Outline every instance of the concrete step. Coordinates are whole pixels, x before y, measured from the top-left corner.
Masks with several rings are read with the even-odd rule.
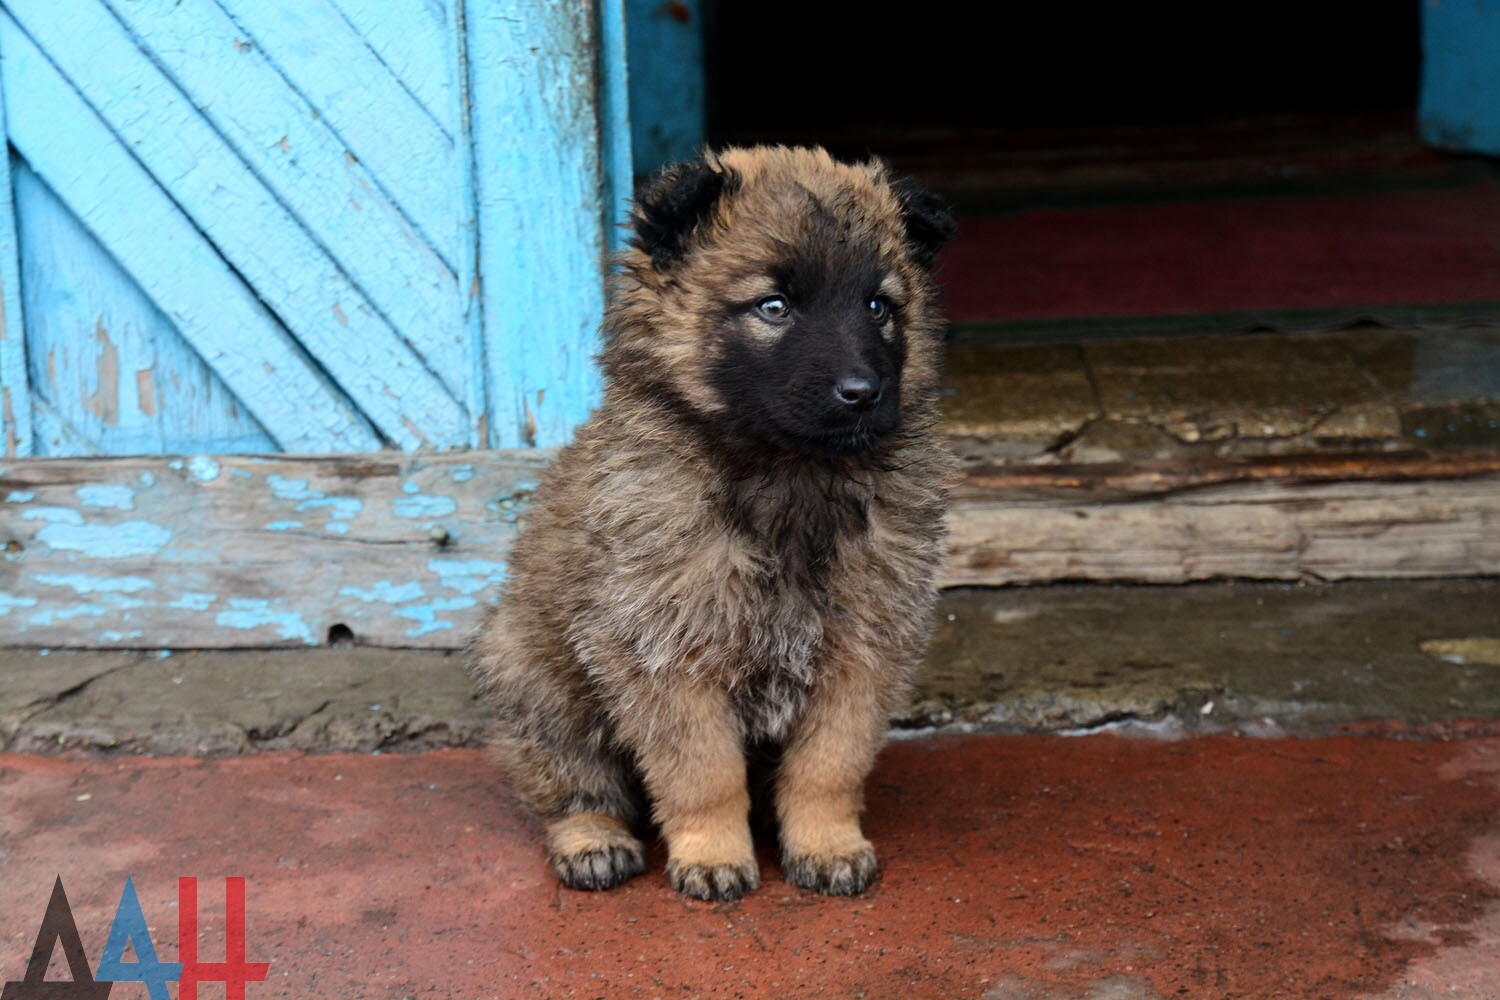
[[[894,721],[899,732],[951,729],[1025,733],[1074,732],[1129,725],[1165,732],[1326,733],[1351,727],[1392,726],[1430,736],[1500,721],[1500,579],[1442,579],[1322,584],[1217,583],[1170,587],[1067,585],[1037,588],[962,588],[945,592],[938,608],[936,637],[910,707]],[[345,647],[320,649],[162,652],[3,650],[6,683],[0,687],[0,738],[7,749],[93,748],[156,753],[233,753],[272,749],[346,750],[415,749],[477,745],[483,722],[458,653]]]

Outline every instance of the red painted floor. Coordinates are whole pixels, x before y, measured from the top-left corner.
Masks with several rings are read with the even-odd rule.
[[[270,962],[268,980],[248,987],[247,997],[991,997],[1024,1000],[1184,997],[1500,997],[1500,739],[1423,742],[1356,736],[1300,740],[1206,738],[1169,742],[1103,737],[947,737],[889,746],[873,778],[867,831],[884,855],[884,876],[862,899],[817,898],[785,886],[766,852],[766,886],[745,901],[717,906],[679,900],[665,884],[658,847],[650,873],[609,894],[560,890],[545,868],[533,828],[507,806],[481,753],[466,751],[387,756],[258,756],[226,760],[0,756],[0,977],[21,979],[56,876],[62,876],[90,962],[97,964],[127,874],[132,876],[162,960],[176,957],[176,878],[198,876],[204,961],[223,956],[223,876],[247,876],[247,960]],[[147,995],[143,985],[120,983],[112,1000]]]
[[[1034,208],[1003,215],[961,218],[960,235],[939,258],[949,317],[957,323],[1316,309],[1350,309],[1500,301],[1500,183],[1481,181],[1437,189],[1332,195],[1210,199],[1077,208]]]

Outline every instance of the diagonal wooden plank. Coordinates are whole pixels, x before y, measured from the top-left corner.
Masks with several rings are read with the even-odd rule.
[[[97,2],[74,2],[67,21],[50,14],[55,0],[17,0],[9,5],[23,27],[155,177],[162,180],[174,199],[387,438],[403,448],[464,446],[470,443],[469,415],[416,354],[183,96],[129,40],[116,20]],[[80,36],[88,39],[87,51],[77,43]]]
[[[423,357],[456,398],[465,398],[471,363],[469,345],[461,328],[456,275],[424,238],[379,189],[375,179],[347,150],[319,115],[212,0],[106,0],[111,9],[176,86],[185,93],[298,222],[322,245],[385,318]],[[42,4],[57,21],[57,3]],[[73,44],[87,46],[88,40],[80,34]],[[67,0],[70,9],[86,0]]]
[[[0,81],[0,454],[15,456],[30,455],[33,447],[25,336],[20,300],[19,267],[19,251],[13,201],[4,99],[4,84]]]
[[[388,0],[333,0],[333,4],[344,16],[380,59],[451,137],[459,137],[462,131],[457,94],[454,37],[458,31],[458,17],[451,0],[433,0],[393,3]]]
[[[399,82],[343,16],[325,0],[218,0],[219,4],[310,105],[452,268],[455,264],[457,231],[455,143],[426,110]]]
[[[54,456],[53,444],[75,442],[71,448],[93,447],[93,454],[236,453],[274,453],[276,445],[133,280],[35,173],[20,163],[14,174],[18,231],[27,250],[22,261],[23,306],[28,317],[27,336],[32,399],[49,403],[67,424],[68,433],[60,437],[39,421],[35,436],[35,453]]]
[[[2,68],[9,83],[7,109],[12,141],[27,161],[142,287],[283,449],[301,451],[365,451],[380,447],[380,438],[308,358],[245,284],[225,265],[208,241],[150,177],[7,14],[0,14],[0,45],[6,53]],[[18,100],[16,82],[25,80],[24,100]]]
[[[37,442],[37,451],[48,458],[101,456],[106,453],[104,448],[56,410],[49,402],[34,394],[31,401],[34,429]]]

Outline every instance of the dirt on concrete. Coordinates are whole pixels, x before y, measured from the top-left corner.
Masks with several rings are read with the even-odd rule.
[[[1425,728],[1500,720],[1500,580],[1447,580],[1323,584],[1221,583],[1174,587],[1067,585],[1036,588],[951,590],[938,606],[936,636],[910,706],[893,721],[899,730],[961,729],[1016,733],[1079,731],[1121,725],[1177,732],[1325,733],[1343,726],[1380,723]],[[251,651],[130,651],[0,650],[7,683],[0,687],[0,748],[23,750],[82,748],[160,753],[231,754],[259,750],[397,750],[478,745],[485,721],[458,653],[348,648]]]

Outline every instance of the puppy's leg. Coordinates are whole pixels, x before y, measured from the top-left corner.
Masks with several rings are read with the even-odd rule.
[[[864,891],[875,877],[877,862],[872,844],[862,835],[859,818],[863,807],[863,786],[878,751],[888,717],[876,676],[860,664],[834,662],[816,684],[802,716],[786,748],[777,777],[776,794],[783,867],[787,880],[800,887],[834,895],[852,895]]]
[[[733,900],[758,887],[760,880],[749,827],[749,801],[742,736],[725,692],[709,684],[686,681],[672,685],[653,685],[649,694],[636,702],[627,717],[616,718],[623,736],[635,746],[647,793],[669,850],[668,875],[672,886],[684,895],[707,900]]]
[[[571,888],[608,889],[646,870],[642,845],[631,831],[640,814],[640,789],[631,768],[612,744],[608,719],[593,709],[577,673],[563,668],[535,669],[521,651],[506,647],[478,662],[483,694],[497,715],[489,736],[489,746],[515,794],[546,823],[548,860],[559,879]],[[501,647],[501,640],[487,636],[489,647]]]

